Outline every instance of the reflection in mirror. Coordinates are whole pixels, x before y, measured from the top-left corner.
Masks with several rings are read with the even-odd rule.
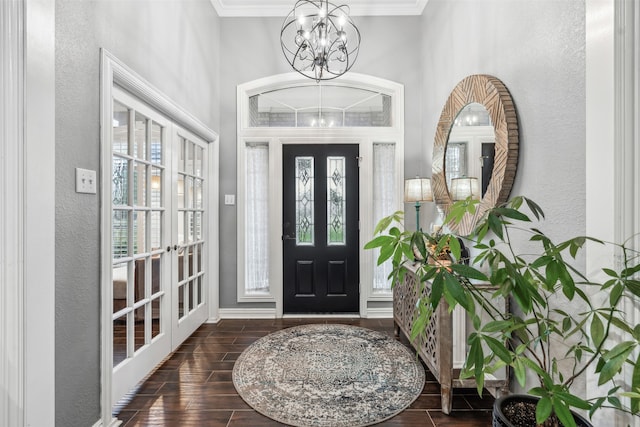
[[[474,102],[467,105],[459,112],[455,119],[448,138],[445,155],[445,166],[447,187],[454,201],[466,198],[465,194],[471,195],[471,181],[458,181],[455,190],[452,184],[452,179],[469,177],[479,181],[482,192],[478,191],[478,199],[485,195],[493,170],[495,146],[495,134],[489,113],[482,104]],[[464,185],[464,193],[460,190]]]
[[[477,196],[480,200],[476,212],[465,214],[459,223],[450,223],[446,225],[454,232],[464,236],[472,232],[478,220],[491,208],[507,201],[516,174],[519,142],[518,121],[514,103],[507,89],[499,79],[489,75],[470,75],[461,80],[451,92],[444,106],[436,128],[432,159],[432,186],[434,199],[442,218],[447,216],[453,203],[460,198],[464,199],[463,194],[473,194],[473,182],[478,182]]]

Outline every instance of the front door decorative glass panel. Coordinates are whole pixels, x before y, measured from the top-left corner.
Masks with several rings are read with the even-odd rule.
[[[304,156],[295,158],[296,172],[296,241],[297,245],[314,245],[314,239],[314,161],[313,157]]]
[[[327,158],[327,170],[328,174],[327,179],[327,216],[328,220],[327,229],[327,239],[328,245],[344,245],[346,233],[345,226],[346,194],[345,157],[335,157],[331,156]]]

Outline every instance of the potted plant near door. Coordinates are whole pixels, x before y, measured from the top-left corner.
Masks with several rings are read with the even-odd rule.
[[[640,326],[625,316],[623,303],[640,298],[640,289],[638,253],[626,244],[607,243],[590,237],[577,237],[556,243],[533,224],[544,219],[544,212],[535,202],[524,197],[515,197],[504,205],[489,210],[479,222],[471,235],[462,237],[477,252],[469,265],[460,262],[462,251],[457,236],[447,233],[429,235],[420,231],[409,232],[401,230],[402,212],[398,212],[380,221],[376,229],[376,236],[364,247],[380,249],[378,264],[390,259],[394,266],[390,277],[394,284],[404,279],[409,263],[413,264],[421,286],[429,280],[431,292],[419,301],[410,339],[423,334],[436,307],[444,298],[452,308],[459,304],[468,315],[474,330],[468,335],[466,360],[460,376],[474,379],[481,394],[485,376],[504,366],[510,366],[519,385],[529,393],[525,400],[534,404],[512,404],[512,398],[495,400],[494,426],[570,426],[591,425],[575,412],[584,411],[589,418],[599,409],[610,408],[636,415],[640,413],[640,364],[637,354],[640,347]],[[590,280],[585,271],[574,266],[577,256],[588,241],[601,245],[612,245],[621,259],[619,265],[602,268],[599,281]],[[577,380],[586,378],[587,372],[593,373],[602,393],[596,397],[583,398],[572,391]],[[475,201],[466,200],[455,203],[444,222],[457,221],[464,213],[475,210]],[[497,296],[510,298],[512,310],[506,314],[493,305],[492,299]],[[528,417],[517,411],[516,417],[529,419],[523,424],[506,418],[519,407],[532,407]],[[623,369],[631,373],[631,383],[626,386],[616,380]],[[481,292],[473,283],[490,283],[493,293]],[[437,259],[443,248],[452,262],[443,264]]]

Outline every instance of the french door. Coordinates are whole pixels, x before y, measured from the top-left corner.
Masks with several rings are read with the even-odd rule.
[[[207,146],[205,142],[177,126],[161,115],[125,92],[114,88],[112,146],[111,217],[113,305],[113,374],[112,401],[116,402],[142,379],[205,320],[207,315],[206,295],[206,228]]]
[[[284,313],[359,313],[359,176],[358,165],[359,145],[324,144],[320,145],[283,145],[283,235]]]

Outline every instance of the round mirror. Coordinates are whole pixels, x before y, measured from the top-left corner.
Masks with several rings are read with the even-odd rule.
[[[473,75],[465,78],[452,91],[444,107],[437,127],[433,150],[432,181],[434,199],[442,215],[446,216],[453,202],[471,197],[480,201],[475,215],[467,214],[459,224],[448,224],[449,228],[461,235],[470,234],[479,218],[489,209],[507,201],[515,176],[518,157],[518,127],[515,106],[507,89],[499,79],[485,75]]]

